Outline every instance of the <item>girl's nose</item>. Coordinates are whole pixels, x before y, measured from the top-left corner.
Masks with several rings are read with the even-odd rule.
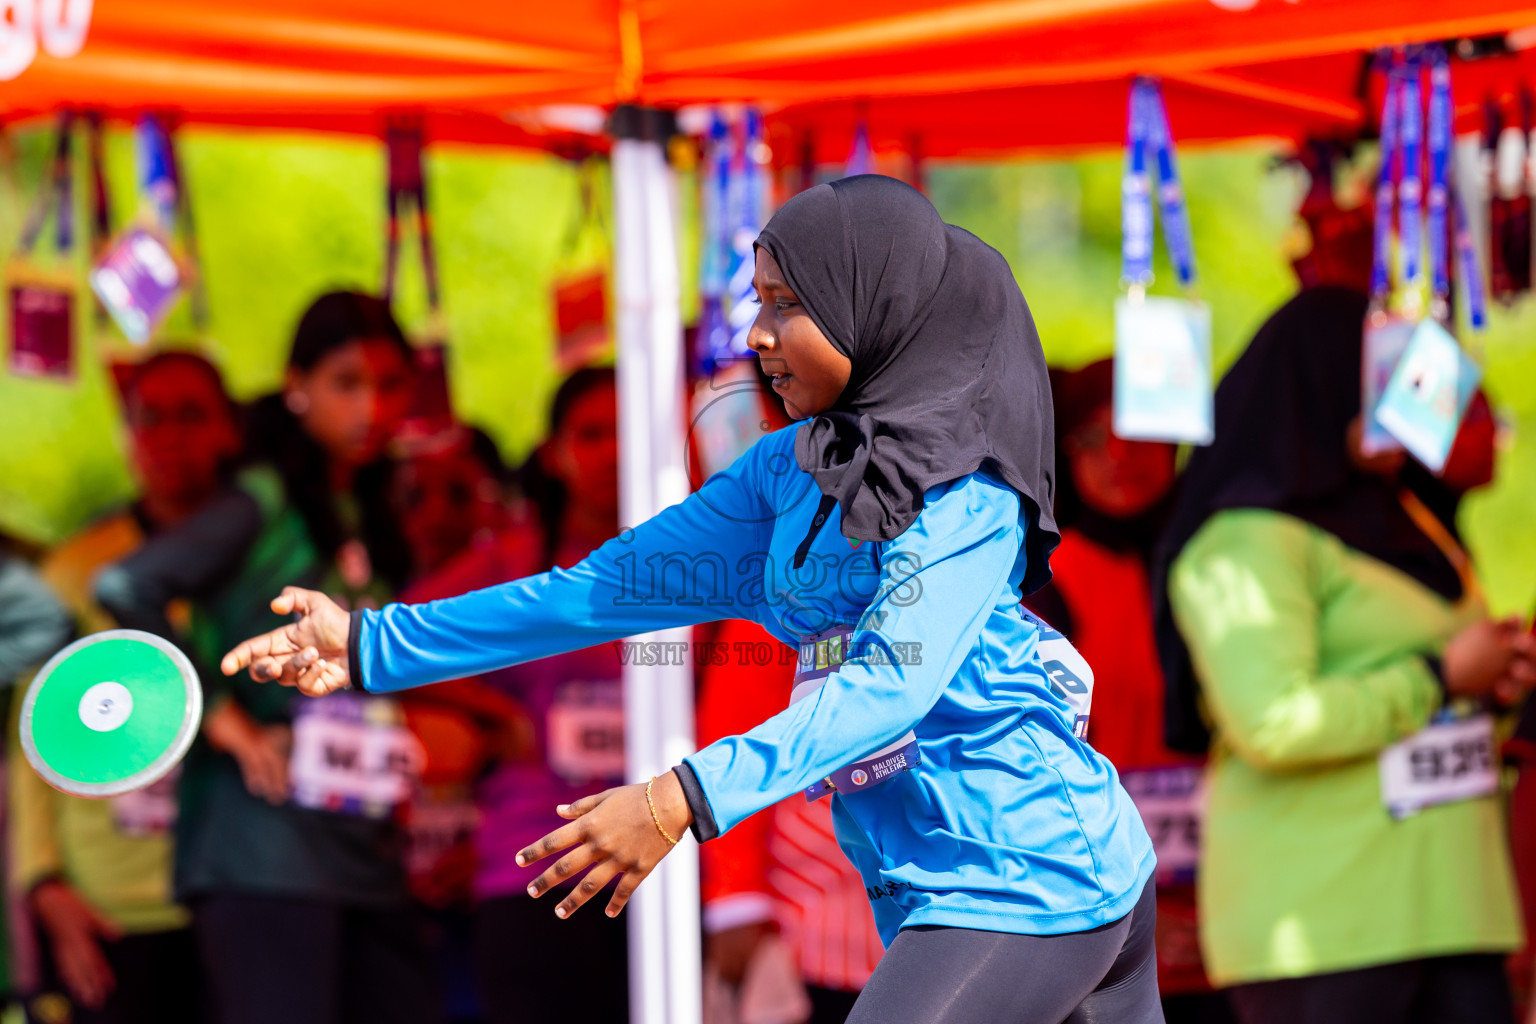
[[[747,337],[746,344],[752,351],[760,353],[771,350],[776,343],[776,338],[761,325],[761,317],[754,323],[750,329]]]

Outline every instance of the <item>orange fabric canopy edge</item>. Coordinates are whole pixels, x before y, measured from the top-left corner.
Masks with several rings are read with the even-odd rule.
[[[1118,0],[780,0],[770,8],[687,0],[570,0],[552,5],[438,4],[396,0],[96,0],[83,48],[66,58],[40,51],[30,66],[0,86],[0,117],[16,119],[74,106],[125,115],[152,108],[195,123],[378,133],[384,115],[407,113],[424,118],[429,139],[561,149],[574,144],[569,132],[543,132],[513,115],[556,104],[608,107],[625,101],[664,106],[747,100],[767,107],[777,137],[834,135],[864,115],[883,146],[920,132],[926,156],[984,156],[1023,150],[1063,150],[1117,144],[1123,135],[1125,83],[1135,73],[1163,76],[1176,133],[1192,141],[1299,135],[1361,124],[1360,53],[1373,47],[1506,31],[1536,24],[1536,0]],[[846,156],[846,136],[829,145],[828,160]]]

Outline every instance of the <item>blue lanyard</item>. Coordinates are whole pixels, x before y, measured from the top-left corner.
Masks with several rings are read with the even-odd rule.
[[[1401,180],[1399,186],[1399,227],[1404,253],[1403,277],[1406,282],[1413,282],[1419,277],[1423,237],[1423,176],[1422,171],[1424,131],[1420,79],[1420,64],[1414,56],[1408,56],[1401,66],[1399,127],[1400,131],[1399,142],[1402,163]]]
[[[1395,179],[1402,178],[1397,190],[1399,226],[1404,252],[1404,279],[1410,282],[1417,278],[1427,213],[1428,272],[1435,306],[1442,308],[1450,293],[1450,262],[1447,250],[1447,218],[1454,215],[1457,275],[1464,291],[1471,327],[1481,330],[1486,324],[1486,293],[1464,205],[1449,185],[1453,139],[1453,108],[1449,59],[1442,46],[1429,48],[1423,57],[1389,58],[1381,121],[1381,167],[1376,196],[1371,294],[1374,300],[1382,300],[1391,289],[1389,259]],[[1427,135],[1420,109],[1420,67],[1426,58],[1430,69],[1430,90]],[[1424,193],[1422,173],[1423,149],[1428,144],[1429,186]]]
[[[1122,278],[1124,285],[1145,287],[1152,279],[1153,227],[1149,180],[1146,167],[1147,138],[1149,133],[1142,78],[1132,83],[1129,102],[1128,132],[1126,150],[1126,167],[1122,183]]]
[[[135,136],[141,194],[154,209],[161,230],[168,232],[174,228],[177,206],[176,184],[172,167],[169,138],[157,119],[151,115],[144,115],[138,123]]]
[[[1177,169],[1174,146],[1160,89],[1155,82],[1148,80],[1148,99],[1159,180],[1158,188],[1159,210],[1165,234],[1165,242],[1181,285],[1186,288],[1192,286],[1195,276],[1193,239],[1180,178]]]
[[[730,237],[727,214],[727,195],[732,155],[730,129],[718,110],[713,113],[709,132],[703,200],[703,250],[701,254],[701,293],[707,297],[718,297],[724,294],[727,280]]]
[[[1445,301],[1450,291],[1447,245],[1448,182],[1452,129],[1451,72],[1444,48],[1436,47],[1431,54],[1430,70],[1431,88],[1428,123],[1428,144],[1430,167],[1430,182],[1427,196],[1428,238],[1428,258],[1432,292],[1436,300]]]
[[[744,358],[752,354],[746,342],[758,309],[752,302],[755,256],[754,243],[761,226],[766,180],[758,162],[758,155],[763,146],[763,119],[755,108],[747,108],[743,141],[739,156],[739,172],[729,205],[730,241],[730,257],[727,290],[729,302],[728,324],[732,331],[727,358]]]
[[[1388,261],[1390,250],[1394,193],[1394,165],[1399,157],[1397,142],[1398,130],[1398,112],[1400,101],[1399,77],[1394,66],[1388,65],[1380,124],[1380,169],[1375,200],[1373,256],[1371,279],[1371,295],[1374,300],[1384,298],[1390,290],[1390,281]]]
[[[1160,89],[1154,80],[1140,77],[1133,82],[1130,92],[1125,172],[1122,183],[1122,280],[1127,285],[1144,287],[1152,281],[1152,258],[1154,232],[1148,159],[1149,151],[1158,173],[1157,197],[1170,258],[1182,286],[1191,287],[1195,277],[1193,239],[1175,157],[1175,150]]]
[[[75,116],[72,111],[64,111],[57,116],[57,130],[50,182],[43,185],[40,195],[25,221],[18,247],[18,254],[27,255],[34,248],[43,231],[50,208],[56,208],[56,221],[55,226],[57,251],[62,254],[69,252],[73,245],[74,225],[72,138]]]

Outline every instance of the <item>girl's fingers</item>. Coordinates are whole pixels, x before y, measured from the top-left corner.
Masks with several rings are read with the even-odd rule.
[[[557,916],[563,919],[568,917],[599,892],[621,871],[612,860],[601,863],[592,868],[579,883],[556,908],[555,912]]]
[[[644,870],[633,870],[625,872],[607,906],[606,913],[608,917],[616,917],[622,910],[641,882],[648,876],[655,865]]]
[[[576,819],[592,811],[609,797],[614,790],[610,789],[597,794],[581,798],[569,804],[558,805],[556,811],[559,816],[569,819]]]
[[[301,615],[307,613],[312,603],[309,598],[312,592],[303,588],[289,585],[285,587],[278,597],[273,600],[270,605],[274,613],[284,615],[296,612]]]
[[[584,843],[567,853],[547,869],[528,886],[528,893],[536,898],[557,884],[570,878],[599,859],[593,847]]]
[[[304,662],[305,655],[315,651],[312,647],[290,661],[289,668],[299,672],[295,684],[302,694],[313,697],[321,697],[341,688],[347,683],[347,675],[339,665],[317,657],[307,663]]]
[[[228,653],[221,662],[221,671],[226,675],[233,675],[242,668],[249,667],[257,680],[276,677],[258,674],[258,666],[277,663],[280,658],[294,652],[294,648],[288,638],[285,627],[271,633],[244,641]]]
[[[575,822],[554,831],[532,845],[519,852],[516,857],[516,863],[520,866],[527,866],[535,862],[581,842],[581,829]]]
[[[260,658],[251,664],[250,669],[251,678],[259,682],[282,681],[286,659],[273,656]]]

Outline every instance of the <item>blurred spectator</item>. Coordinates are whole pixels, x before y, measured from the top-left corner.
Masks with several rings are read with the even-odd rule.
[[[1208,813],[1199,883],[1202,947],[1213,982],[1232,987],[1233,1004],[1247,1023],[1508,1021],[1512,1008],[1499,954],[1519,945],[1520,928],[1498,793],[1468,797],[1446,781],[1471,772],[1497,785],[1487,720],[1466,717],[1481,701],[1514,699],[1533,677],[1532,644],[1517,623],[1489,621],[1454,526],[1460,491],[1491,476],[1492,436],[1486,415],[1469,417],[1440,480],[1396,452],[1368,456],[1359,445],[1361,335],[1368,299],[1344,288],[1315,288],[1296,296],[1268,321],[1217,389],[1215,443],[1193,454],[1158,557],[1168,599],[1158,611],[1158,635],[1168,688],[1169,736],[1187,744],[1212,730]],[[1448,710],[1471,731],[1459,748],[1431,726]],[[1395,756],[1418,768],[1400,775],[1384,767]]]
[[[1529,1024],[1536,1024],[1536,979],[1532,976],[1536,968],[1536,769],[1536,706],[1536,700],[1526,699],[1514,731],[1504,746],[1505,758],[1519,770],[1511,795],[1509,811],[1511,852],[1518,884],[1526,941],[1519,953],[1512,957],[1509,965],[1515,998],[1521,1019]]]
[[[414,579],[429,575],[471,546],[488,546],[508,523],[506,486],[508,473],[494,441],[478,428],[456,427],[431,450],[417,452],[400,462],[391,491],[401,528],[411,556]]]
[[[71,628],[68,613],[4,535],[0,533],[0,689],[0,707],[19,704],[18,695],[10,692],[8,688],[25,682],[29,673],[70,639]],[[15,903],[7,901],[6,927],[0,928],[0,1010],[17,994],[35,990],[27,971],[30,959],[25,954],[30,945],[23,936],[20,950],[10,939],[16,935],[14,925],[25,925],[26,919]],[[14,899],[15,889],[7,891]]]
[[[28,671],[35,668],[68,642],[71,630],[68,614],[45,583],[20,557],[0,547],[0,687],[11,687]]]
[[[477,680],[459,680],[418,689],[399,695],[410,729],[421,740],[425,754],[420,787],[406,808],[407,867],[413,893],[427,910],[429,943],[451,1021],[476,1021],[484,1018],[473,966],[473,882],[476,870],[475,845],[479,816],[474,788],[492,762],[528,755],[532,742],[532,726],[519,704],[504,693]],[[491,552],[509,523],[505,489],[510,475],[490,437],[478,429],[457,427],[436,437],[400,463],[392,491],[403,534],[407,539],[416,573],[430,583],[433,574],[467,551]],[[416,591],[407,587],[401,600],[417,600]]]
[[[250,465],[230,490],[175,530],[159,535],[98,578],[97,599],[122,623],[173,637],[163,609],[178,597],[193,601],[190,652],[208,691],[203,733],[184,763],[177,842],[176,892],[192,909],[197,941],[219,1021],[230,1024],[353,1020],[431,1022],[440,1012],[406,885],[395,809],[409,791],[414,742],[402,726],[398,704],[352,692],[310,701],[285,688],[219,675],[217,661],[241,638],[282,624],[266,605],[288,583],[324,590],[351,604],[378,603],[405,580],[409,560],[386,496],[393,466],[382,453],[409,405],[411,349],[382,299],[340,291],[315,300],[298,324],[282,393],[258,401],[249,420]]]
[[[9,766],[11,881],[46,937],[39,989],[28,1001],[32,1018],[58,1018],[64,994],[72,1004],[72,1021],[175,1022],[199,1019],[202,989],[187,912],[173,901],[171,831],[176,816],[174,774],[145,790],[106,800],[73,797],[54,790],[31,769],[20,752],[13,724]],[[228,485],[231,466],[240,449],[238,418],[217,369],[200,355],[170,350],[114,369],[128,435],[130,460],[141,491],[135,502],[108,515],[55,549],[43,564],[44,577],[64,599],[83,632],[91,633],[117,625],[92,599],[91,583],[98,570],[186,520]],[[167,612],[185,627],[185,606]]]
[[[1201,759],[1169,750],[1163,741],[1163,679],[1153,635],[1148,560],[1174,491],[1176,448],[1170,444],[1119,439],[1113,432],[1113,362],[1106,359],[1070,373],[1053,373],[1058,470],[1055,515],[1063,540],[1052,556],[1053,582],[1025,602],[1071,641],[1094,670],[1094,695],[1088,738],[1119,770],[1123,784],[1137,801],[1158,852],[1157,954],[1160,991],[1170,1023],[1232,1020],[1224,995],[1212,993],[1200,960],[1194,887],[1199,824]]]
[[[525,890],[543,867],[519,868],[514,861],[517,851],[562,823],[554,806],[623,781],[625,768],[621,668],[617,645],[603,645],[512,667],[483,676],[484,682],[522,705],[531,717],[533,736],[527,757],[502,759],[479,786],[480,828],[477,841],[475,962],[489,1024],[550,1020],[610,1024],[628,1019],[627,922],[598,913],[558,920],[549,901],[534,901]],[[508,528],[491,549],[473,549],[412,589],[414,601],[444,597],[573,564],[618,532],[618,453],[615,378],[611,368],[585,368],[570,376],[556,392],[550,415],[550,434],[522,469],[522,483],[535,517]],[[585,995],[575,1003],[568,996],[577,987]]]

